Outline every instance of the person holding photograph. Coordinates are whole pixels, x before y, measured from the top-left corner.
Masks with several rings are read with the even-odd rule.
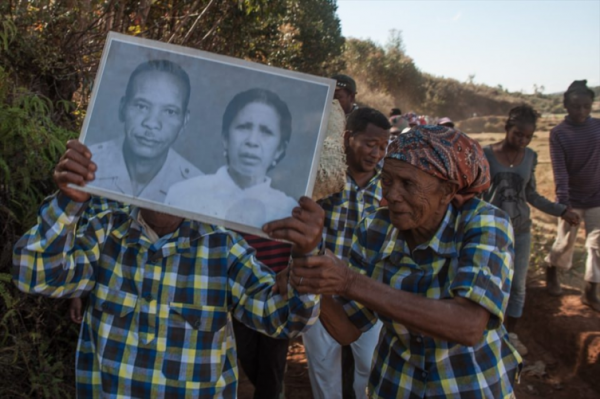
[[[188,124],[189,115],[190,81],[188,74],[179,65],[167,60],[150,60],[139,65],[130,75],[124,95],[120,100],[119,111],[119,119],[124,125],[124,137],[89,146],[94,161],[98,167],[95,180],[91,186],[162,203],[171,185],[178,182],[201,175],[201,171],[170,148]]]
[[[256,259],[255,252],[240,235],[219,227],[130,205],[105,206],[87,193],[71,188],[92,182],[98,169],[88,148],[77,140],[70,140],[52,175],[60,191],[45,200],[39,211],[38,223],[15,244],[13,260],[13,281],[22,292],[57,298],[88,297],[87,310],[84,314],[78,343],[76,365],[77,397],[85,398],[126,397],[149,398],[236,398],[238,375],[232,318],[267,335],[284,338],[295,337],[316,321],[319,311],[319,296],[301,295],[290,286],[285,297],[278,292],[287,288],[287,273],[277,275]],[[312,199],[303,196],[289,217],[263,226],[264,233],[274,240],[285,240],[292,243],[292,256],[303,256],[314,250],[321,239],[324,212]]]
[[[227,220],[256,227],[260,227],[267,222],[289,216],[292,209],[297,205],[297,201],[278,190],[271,187],[271,180],[267,173],[284,158],[291,134],[291,114],[286,103],[281,100],[277,94],[265,89],[255,88],[236,94],[226,107],[222,120],[222,137],[227,165],[223,166],[213,175],[204,175],[174,184],[169,190],[165,203],[169,205],[219,219]]]

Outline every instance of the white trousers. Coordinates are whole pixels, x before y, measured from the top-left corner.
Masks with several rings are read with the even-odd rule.
[[[314,399],[342,399],[342,346],[331,337],[319,320],[303,335],[303,341],[308,362],[310,380]],[[382,325],[380,320],[370,330],[362,334],[360,338],[351,345],[355,363],[354,384],[353,386],[357,399],[367,399],[366,392],[375,350],[379,340],[379,335]]]
[[[586,232],[586,238],[585,247],[587,251],[586,266],[584,280],[593,283],[600,283],[600,207],[586,209],[574,209],[584,223]],[[572,226],[559,217],[557,237],[550,252],[545,259],[548,264],[569,270],[572,266],[572,259],[579,226]]]

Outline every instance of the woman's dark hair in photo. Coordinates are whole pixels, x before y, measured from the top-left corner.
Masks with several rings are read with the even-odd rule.
[[[291,134],[291,124],[292,119],[291,114],[287,105],[278,95],[268,90],[259,88],[255,88],[236,94],[226,107],[222,120],[222,136],[228,140],[230,126],[237,115],[243,108],[252,103],[260,103],[271,106],[277,113],[280,118],[280,122],[281,140],[279,144],[280,148],[285,148],[290,140]]]
[[[518,124],[530,124],[535,127],[538,119],[540,115],[534,108],[528,105],[521,105],[511,109],[509,112],[508,118],[505,125],[505,131],[507,132],[514,126]]]
[[[402,115],[401,109],[397,108],[392,108],[389,115],[390,117],[400,115]]]
[[[564,94],[563,101],[563,105],[566,107],[572,95],[586,95],[591,97],[592,102],[594,101],[595,95],[594,91],[590,89],[587,85],[587,80],[577,80],[572,82],[569,86],[567,90]]]

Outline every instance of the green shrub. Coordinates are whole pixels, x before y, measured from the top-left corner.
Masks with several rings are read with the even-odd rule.
[[[0,67],[0,231],[2,243],[0,255],[0,368],[2,375],[0,382],[0,398],[62,398],[74,396],[74,356],[78,330],[66,318],[65,302],[24,295],[15,288],[11,280],[12,247],[24,230],[35,224],[37,210],[43,198],[55,190],[51,179],[53,167],[64,150],[64,143],[76,134],[56,126],[50,119],[54,107],[50,101],[16,86],[7,72]]]

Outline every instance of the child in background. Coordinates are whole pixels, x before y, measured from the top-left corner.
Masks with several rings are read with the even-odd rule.
[[[537,163],[537,153],[528,147],[532,139],[539,115],[531,106],[523,105],[511,109],[505,125],[506,137],[501,141],[484,147],[484,152],[490,165],[491,185],[482,198],[508,213],[513,226],[515,238],[514,272],[508,306],[506,312],[506,325],[510,340],[522,356],[528,353],[514,332],[517,321],[521,317],[525,301],[526,280],[531,246],[531,222],[529,204],[542,211],[554,216],[559,216],[572,225],[579,224],[579,216],[565,205],[552,202],[539,194],[536,190],[535,170]]]

